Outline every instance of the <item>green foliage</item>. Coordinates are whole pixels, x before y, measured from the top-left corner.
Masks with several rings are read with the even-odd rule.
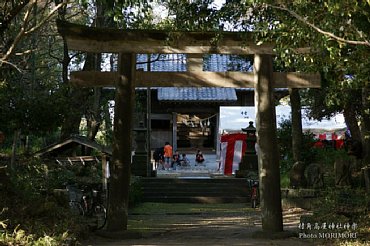
[[[3,231],[0,230],[0,244],[9,245],[18,245],[22,246],[22,245],[26,246],[30,245],[40,246],[38,245],[58,246],[62,244],[68,244],[71,240],[70,235],[66,232],[65,232],[60,235],[54,236],[50,236],[46,235],[38,237],[37,236],[33,234],[29,234],[25,231],[17,227],[12,231],[14,232],[9,232],[5,230]],[[6,229],[6,223],[2,223],[3,229]]]
[[[287,171],[282,171],[280,175],[280,187],[282,188],[286,188],[290,187],[290,181],[289,172]],[[281,166],[284,167],[289,166],[289,164],[285,164],[281,163]]]
[[[363,221],[364,216],[368,215],[370,203],[370,198],[363,189],[342,188],[334,187],[329,187],[321,193],[323,198],[316,202],[318,203],[314,212],[314,216],[317,222],[340,222],[342,223],[352,221],[358,223],[362,223],[358,227],[365,228],[369,228],[369,221]]]
[[[283,172],[290,170],[293,164],[292,157],[292,127],[290,119],[284,119],[279,125],[277,132],[279,150],[282,161],[281,167]],[[308,132],[304,132],[302,136],[303,137],[302,142],[302,147],[301,151],[302,161],[308,163],[313,163],[316,159],[317,150],[311,147],[314,142],[314,137],[312,133]]]
[[[46,174],[46,181],[48,187],[57,188],[64,188],[66,183],[71,184],[87,185],[91,185],[100,184],[102,179],[102,172],[100,163],[92,162],[85,162],[85,164],[78,162],[71,164],[66,162],[62,162],[58,163],[54,161],[47,163]]]
[[[141,182],[140,177],[133,176],[132,175],[129,189],[129,207],[132,208],[136,206],[142,202],[142,186]]]
[[[301,151],[302,161],[307,165],[314,163],[318,163],[323,169],[325,175],[324,182],[326,187],[333,187],[335,186],[334,165],[335,160],[340,159],[348,160],[350,158],[345,150],[337,150],[331,147],[327,148],[314,148],[313,144],[315,141],[313,134],[309,132],[303,134],[302,148]],[[277,132],[279,144],[279,148],[281,156],[280,165],[281,183],[281,187],[289,187],[289,173],[294,163],[291,144],[292,143],[291,130],[291,120],[284,120],[279,126]]]
[[[355,189],[347,187],[346,188],[334,187],[327,187],[326,189],[321,191],[319,196],[313,203],[313,215],[309,216],[301,216],[301,222],[318,223],[320,224],[325,223],[334,223],[336,226],[339,222],[342,226],[348,222],[351,226],[355,224],[358,227],[355,229],[351,228],[347,229],[336,229],[336,232],[347,232],[349,231],[358,233],[357,239],[345,240],[347,239],[341,239],[337,241],[332,241],[331,244],[336,245],[366,245],[370,238],[370,215],[369,211],[370,203],[370,198],[364,189]],[[308,230],[307,233],[316,233],[312,230]]]
[[[0,192],[2,195],[0,202],[0,207],[4,208],[0,215],[0,244],[11,245],[74,245],[77,239],[81,239],[87,236],[89,230],[87,224],[78,217],[72,216],[67,204],[67,197],[54,192],[54,188],[64,188],[64,183],[68,179],[83,182],[92,182],[92,178],[83,179],[81,175],[93,176],[94,172],[96,176],[96,170],[87,170],[79,169],[76,175],[73,171],[62,168],[58,169],[54,166],[49,164],[43,163],[36,159],[28,161],[22,161],[23,165],[19,164],[8,181],[0,186]]]

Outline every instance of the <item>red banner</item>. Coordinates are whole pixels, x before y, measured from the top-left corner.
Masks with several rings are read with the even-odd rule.
[[[221,166],[223,167],[225,176],[226,175],[232,175],[239,167],[239,165],[246,150],[246,134],[240,133],[237,133],[233,134],[221,135]]]

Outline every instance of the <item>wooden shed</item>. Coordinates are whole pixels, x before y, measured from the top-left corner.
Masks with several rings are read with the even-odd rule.
[[[106,187],[107,181],[108,176],[109,178],[109,160],[112,155],[112,151],[110,147],[103,146],[94,141],[92,141],[87,138],[83,136],[76,135],[50,145],[34,153],[34,156],[45,159],[54,160],[58,163],[62,165],[89,165],[87,164],[101,165],[103,182],[103,186]]]

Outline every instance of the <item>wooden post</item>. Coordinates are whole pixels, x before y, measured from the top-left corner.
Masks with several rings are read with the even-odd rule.
[[[195,73],[204,71],[203,70],[203,54],[187,54],[187,71],[191,72],[195,72]]]
[[[132,123],[132,116],[134,104],[134,99],[135,95],[134,90],[134,85],[132,81],[133,73],[133,69],[135,56],[132,54],[120,54],[119,61],[119,66],[120,78],[116,85],[115,107],[114,116],[114,130],[113,134],[114,138],[112,159],[110,169],[111,174],[110,178],[109,195],[108,221],[107,228],[108,231],[116,231],[127,230],[128,216],[128,204],[131,167]]]
[[[174,112],[172,114],[172,146],[174,151],[177,150],[177,114],[178,113]]]
[[[107,178],[107,155],[103,153],[101,157],[102,159],[101,163],[102,173],[102,177],[103,191],[106,192],[107,190],[108,185],[107,184],[108,179]]]
[[[273,93],[273,72],[272,59],[271,55],[264,55],[256,54],[254,60],[255,86],[255,97],[257,109],[256,126],[259,149],[258,158],[260,189],[262,220],[262,229],[266,232],[281,232],[283,229],[281,200],[279,162],[279,157],[277,141],[275,107]]]
[[[220,153],[221,155],[220,146],[221,140],[220,142],[221,135],[219,131],[220,127],[220,110],[219,110],[216,117],[216,128],[217,132],[215,132],[215,138],[214,140],[216,148],[216,158],[219,159],[220,159]]]
[[[151,104],[152,106],[151,99],[151,88],[149,87],[147,87],[147,128],[146,141],[147,151],[148,169],[148,177],[152,176],[153,167],[152,164],[151,159],[152,161],[151,144]]]
[[[302,139],[302,121],[301,106],[299,90],[298,88],[289,88],[291,106],[292,128],[292,144],[293,158],[294,162],[301,161],[301,157]]]

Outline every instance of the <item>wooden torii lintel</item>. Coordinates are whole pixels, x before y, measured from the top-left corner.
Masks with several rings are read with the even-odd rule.
[[[254,88],[254,73],[248,72],[209,72],[205,71],[173,72],[155,72],[135,71],[134,80],[135,87],[218,87],[241,88]],[[118,72],[81,71],[71,72],[70,81],[73,84],[83,87],[114,87],[120,76]],[[286,73],[282,72],[273,72],[274,83],[273,84],[274,88],[320,88],[320,74],[311,74],[295,72]]]
[[[133,81],[137,87],[169,87],[173,86],[180,87],[220,87],[243,88],[254,87],[254,73],[238,72],[218,72],[202,71],[203,59],[203,54],[237,54],[241,55],[254,54],[275,54],[273,43],[258,45],[253,42],[254,32],[171,32],[160,30],[122,30],[102,28],[93,28],[61,21],[57,21],[58,30],[66,40],[69,49],[97,53],[112,52],[116,53],[151,54],[157,53],[164,54],[188,54],[188,72],[153,72],[135,71]],[[273,87],[278,88],[319,88],[321,79],[319,74],[293,73],[275,73]],[[119,77],[118,73],[87,71],[71,72],[71,83],[85,87],[114,86]],[[309,48],[294,49],[298,53],[309,53]],[[221,37],[216,39],[217,35]]]
[[[118,29],[89,27],[82,25],[70,23],[65,21],[57,20],[57,24],[58,32],[64,37],[69,49],[87,52],[98,53],[123,53],[146,54],[245,54],[266,54],[275,55],[274,44],[270,43],[256,44],[254,40],[255,34],[252,32],[232,32],[216,31],[188,32],[156,30]],[[308,53],[312,51],[309,47],[292,49],[296,53]]]

